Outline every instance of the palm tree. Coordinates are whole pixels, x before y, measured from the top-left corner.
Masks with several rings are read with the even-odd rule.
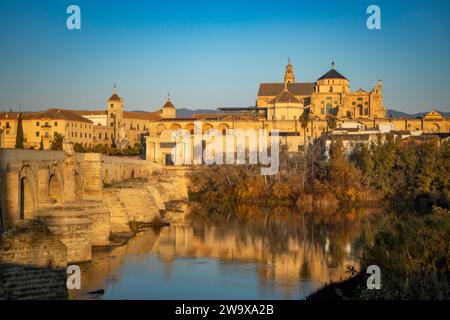
[[[50,148],[51,150],[62,151],[63,149],[64,136],[62,134],[55,132],[54,138],[50,141]]]

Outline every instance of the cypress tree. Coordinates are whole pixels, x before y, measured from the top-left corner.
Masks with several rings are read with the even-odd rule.
[[[15,148],[18,149],[23,149],[24,135],[23,131],[22,118],[22,113],[19,113],[18,120],[17,131]]]

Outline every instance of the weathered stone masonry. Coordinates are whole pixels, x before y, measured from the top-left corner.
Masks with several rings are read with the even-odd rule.
[[[164,205],[160,199],[169,200],[164,194],[166,188],[151,185],[155,177],[154,172],[162,170],[157,164],[141,160],[104,156],[100,154],[75,154],[71,145],[64,145],[65,152],[7,149],[0,150],[0,226],[1,233],[0,244],[0,298],[63,298],[68,295],[65,289],[54,291],[55,282],[49,280],[52,276],[61,279],[65,278],[65,269],[68,264],[84,262],[91,260],[92,246],[104,246],[110,244],[110,234],[116,232],[130,232],[129,225],[132,221],[150,223],[160,216],[160,211]],[[105,187],[131,178],[145,178],[149,181],[137,186],[130,182],[126,187]],[[41,293],[36,296],[36,288],[42,288]],[[44,294],[46,290],[55,293]]]

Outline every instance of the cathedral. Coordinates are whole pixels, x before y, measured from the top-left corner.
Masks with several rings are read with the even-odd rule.
[[[369,119],[382,118],[386,117],[386,110],[383,105],[382,98],[382,84],[381,80],[369,91],[359,89],[353,93],[350,89],[350,84],[348,79],[335,69],[333,62],[331,69],[314,82],[306,82],[304,83],[296,82],[292,62],[289,60],[285,71],[284,82],[278,83],[261,83],[258,91],[256,106],[267,111],[267,120],[297,120],[302,114],[304,109],[309,109],[309,114],[316,118],[325,119],[328,117],[335,117],[339,119]]]

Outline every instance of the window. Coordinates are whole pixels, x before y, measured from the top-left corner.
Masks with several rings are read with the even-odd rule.
[[[77,138],[77,132],[75,132],[75,138]]]
[[[49,132],[47,131],[44,133],[45,137],[45,138],[49,138]]]
[[[364,115],[369,115],[369,110],[366,106],[366,108],[364,108]]]
[[[38,137],[40,136],[40,132],[38,131],[36,131],[35,136]]]
[[[103,138],[102,137],[102,135],[103,134],[99,133],[99,139]]]
[[[109,134],[105,133],[105,139],[109,138],[108,137],[108,135]]]
[[[327,103],[326,106],[327,113],[328,115],[331,111],[332,107],[331,103]]]
[[[54,122],[54,125],[55,127],[58,126],[58,122]]]
[[[357,107],[357,108],[359,111],[359,115],[363,115],[363,108],[362,104],[358,104]]]
[[[333,87],[329,87],[329,92],[333,92]]]
[[[36,122],[36,126],[40,126],[40,122]]]
[[[112,104],[110,104],[110,107],[113,108],[115,106]]]
[[[324,115],[325,111],[324,113],[324,108],[323,106],[320,110],[320,114],[323,115]]]
[[[137,124],[137,130],[139,130],[139,124]]]
[[[9,129],[10,127],[10,126],[9,122],[6,122],[6,128]]]

